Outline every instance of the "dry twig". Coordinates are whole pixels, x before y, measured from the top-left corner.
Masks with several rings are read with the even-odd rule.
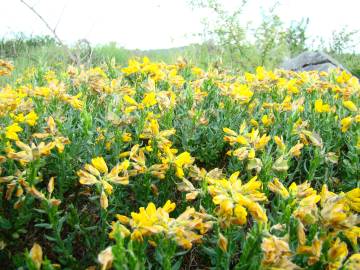
[[[67,46],[60,38],[56,32],[56,27],[53,29],[49,24],[44,18],[41,14],[39,14],[35,8],[25,1],[24,0],[20,0],[21,4],[22,3],[34,13],[44,24],[47,28],[53,35],[54,37],[61,46],[65,50],[72,62],[74,62],[78,64],[77,57],[75,57]]]

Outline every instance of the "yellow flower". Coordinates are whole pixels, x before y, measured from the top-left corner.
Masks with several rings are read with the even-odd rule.
[[[224,252],[227,252],[228,241],[220,232],[219,235],[218,244],[219,248]]]
[[[334,243],[333,242],[328,252],[328,256],[330,263],[329,261],[328,268],[330,270],[336,270],[340,268],[344,259],[347,257],[348,253],[347,245],[338,238],[337,237]]]
[[[128,142],[132,141],[132,134],[127,132],[122,134],[122,138],[123,142]]]
[[[192,67],[192,68],[191,70],[193,74],[199,77],[204,75],[204,72],[201,68],[197,67]]]
[[[122,69],[121,71],[127,75],[131,75],[131,74],[139,72],[141,68],[139,62],[133,59],[130,59],[128,62],[128,67]]]
[[[31,126],[34,126],[36,123],[36,121],[38,118],[37,114],[33,111],[31,111],[31,112],[24,116],[23,112],[15,116],[12,116],[14,120],[15,121],[19,123],[26,123]]]
[[[343,101],[343,106],[349,110],[353,112],[356,112],[357,111],[357,107],[352,101],[348,100],[349,101]]]
[[[108,168],[103,158],[101,157],[96,157],[91,160],[92,165],[98,170],[102,173],[106,174],[108,172]]]
[[[1,59],[0,60],[0,76],[5,76],[10,75],[13,70],[14,70],[14,66],[9,62],[5,61]]]
[[[323,242],[316,237],[315,237],[312,242],[312,245],[310,246],[306,246],[302,245],[298,247],[297,252],[299,254],[304,254],[309,255],[308,260],[308,265],[312,265],[319,261],[321,254],[322,246]]]
[[[245,136],[239,135],[234,131],[228,128],[223,128],[223,131],[227,134],[231,136],[226,136],[224,137],[224,141],[226,141],[230,143],[231,144],[237,143],[241,144],[246,145],[248,144],[248,140],[244,137]]]
[[[166,156],[162,159],[162,163],[165,164],[171,164],[175,166],[176,174],[179,178],[185,177],[184,176],[184,167],[186,167],[190,165],[194,162],[194,158],[187,152],[184,152],[176,156],[174,154],[171,149],[167,145],[164,150],[165,150],[165,154]]]
[[[176,165],[176,175],[180,178],[184,176],[183,167],[184,165],[188,165],[192,164],[194,160],[188,152],[183,152],[175,158],[174,164]]]
[[[356,188],[346,193],[345,197],[348,204],[349,204],[350,208],[357,212],[360,212],[360,188]]]
[[[259,191],[261,187],[261,182],[257,181],[257,177],[253,177],[250,181],[242,185],[242,181],[238,179],[239,171],[232,174],[228,180],[224,179],[218,180],[214,179],[209,182],[208,190],[213,199],[213,203],[219,206],[217,213],[223,219],[222,221],[223,225],[227,226],[231,224],[236,224],[241,225],[246,223],[247,211],[253,216],[253,218],[259,222],[267,222],[267,217],[265,211],[258,203],[259,202],[267,200],[266,196]]]
[[[353,117],[345,117],[347,118],[343,118],[340,122],[341,126],[341,130],[342,132],[346,132],[350,127],[353,119],[351,118]]]
[[[171,141],[167,138],[177,133],[175,129],[171,129],[165,130],[160,131],[160,127],[158,121],[154,118],[150,118],[145,124],[143,132],[140,134],[140,138],[145,139],[149,139],[154,140],[158,143],[158,147],[162,149],[168,147],[171,145]]]
[[[289,197],[289,193],[288,191],[279,180],[280,179],[276,178],[273,181],[273,182],[268,183],[268,187],[271,191],[276,193],[280,195],[282,197],[286,199]]]
[[[55,121],[52,116],[50,116],[47,121],[47,124],[50,131],[50,133],[55,134],[56,130],[56,126]]]
[[[240,101],[240,104],[248,103],[253,95],[253,93],[249,88],[247,85],[241,84],[234,84],[232,87],[231,95],[236,101]]]
[[[259,124],[256,120],[252,118],[250,121],[250,124],[255,127],[258,127],[259,125]]]
[[[248,155],[248,158],[251,160],[255,158],[255,152],[254,148],[251,148]]]
[[[274,136],[274,140],[277,145],[281,151],[284,151],[286,147],[286,146],[283,141],[283,139],[278,136]]]
[[[101,208],[106,209],[108,206],[108,200],[107,195],[111,194],[113,190],[112,186],[109,182],[116,184],[127,185],[129,181],[128,171],[127,170],[130,164],[128,160],[116,165],[109,173],[108,168],[103,158],[102,157],[92,158],[91,164],[87,164],[84,166],[85,170],[80,170],[76,173],[79,177],[79,182],[84,185],[91,185],[98,184],[102,187],[100,199]],[[123,171],[123,177],[118,175]]]
[[[299,205],[302,206],[311,206],[316,204],[320,201],[321,197],[320,195],[313,194],[311,195],[306,197],[301,200],[300,199]]]
[[[342,71],[340,75],[336,77],[336,81],[341,84],[348,82],[352,76],[350,76],[352,75],[346,72],[347,71]]]
[[[198,241],[202,238],[201,234],[206,233],[207,230],[211,228],[212,222],[207,221],[209,217],[205,214],[196,212],[194,208],[189,207],[181,214],[176,219],[169,216],[169,213],[173,211],[176,205],[170,201],[167,201],[163,207],[156,208],[154,203],[150,202],[146,208],[140,207],[139,212],[131,212],[131,219],[126,220],[126,224],[132,228],[131,239],[139,241],[143,241],[145,236],[160,234],[168,238],[173,239],[182,247],[188,249],[192,247],[192,243]],[[113,231],[116,230],[115,226],[118,223],[113,223]]]
[[[317,99],[315,102],[315,111],[319,113],[323,112],[322,111],[322,109],[323,101],[321,99]]]
[[[228,154],[235,156],[240,160],[249,159],[249,163],[248,164],[247,169],[250,170],[256,169],[256,171],[261,171],[262,163],[260,159],[256,159],[255,156],[256,155],[255,150],[259,150],[259,151],[263,150],[269,141],[270,141],[271,137],[264,134],[260,137],[258,129],[254,129],[249,133],[244,133],[247,126],[245,122],[243,122],[239,130],[239,134],[232,130],[228,128],[223,128],[223,131],[228,135],[224,137],[224,141],[226,141],[233,145],[238,143],[246,146],[240,147],[233,151],[229,151]]]
[[[149,147],[139,148],[139,145],[136,145],[131,148],[131,150],[129,154],[130,158],[133,162],[132,163],[133,170],[129,171],[130,175],[133,176],[135,175],[149,173],[154,176],[160,179],[164,179],[165,178],[165,174],[168,168],[168,164],[154,164],[149,167],[147,167],[146,163],[146,159],[144,151],[150,152],[153,150]]]
[[[238,204],[238,205],[235,206],[234,210],[234,214],[236,218],[234,222],[235,223],[238,225],[242,225],[246,223],[247,219],[247,213],[246,208]]]
[[[306,181],[299,185],[298,185],[294,182],[290,185],[288,190],[292,196],[296,196],[299,199],[309,196],[310,196],[317,193],[310,185],[307,181]]]
[[[305,245],[306,241],[306,237],[305,230],[304,226],[300,220],[298,220],[297,232],[297,236],[300,247],[301,246]]]
[[[248,210],[255,220],[256,220],[261,223],[267,223],[268,219],[266,214],[266,210],[264,210],[258,203],[252,202],[248,202],[246,206]]]
[[[355,116],[355,121],[356,123],[360,123],[360,114],[359,114]]]
[[[167,200],[164,206],[163,205],[163,210],[167,212],[168,213],[172,212],[176,208],[176,204],[171,202],[170,200]]]
[[[267,115],[263,115],[261,119],[261,120],[264,125],[265,126],[269,126],[273,123],[273,119],[271,118]]]
[[[254,74],[253,74],[246,72],[245,71],[244,77],[245,75],[245,80],[250,83],[254,81],[255,77]]]
[[[6,127],[5,131],[6,130],[5,134],[6,138],[11,139],[9,140],[19,141],[19,138],[17,133],[21,132],[24,130],[17,124],[19,123],[15,123],[11,125],[7,127]]]
[[[150,107],[155,105],[156,103],[157,105],[156,96],[155,92],[148,92],[150,93],[145,93],[144,97],[142,101],[142,104],[146,107]]]
[[[122,224],[124,224],[128,225],[130,220],[130,219],[126,217],[128,220],[128,222],[127,223],[119,224],[123,222],[120,219],[119,222],[112,222],[112,229],[110,233],[109,234],[109,238],[111,239],[115,239],[117,234],[120,234],[121,237],[124,238],[130,235],[132,233]]]
[[[35,125],[38,118],[37,114],[33,111],[32,111],[24,117],[24,123],[25,121],[28,125],[33,126]]]
[[[289,94],[295,94],[299,93],[299,88],[297,87],[297,83],[298,83],[296,79],[292,79],[288,81],[286,86]]]
[[[320,194],[321,198],[321,205],[323,208],[325,204],[326,205],[327,200],[330,200],[328,199],[333,198],[337,196],[335,193],[329,191],[327,186],[325,183],[322,187]]]
[[[357,215],[352,213],[349,208],[349,203],[346,199],[344,199],[343,195],[329,194],[324,200],[322,204],[322,208],[320,212],[320,215],[322,219],[322,225],[326,228],[330,228],[333,230],[342,230],[351,228],[358,224],[358,219]]]
[[[255,142],[255,146],[254,144],[256,150],[260,150],[264,149],[264,148],[270,140],[271,138],[271,136],[267,136],[265,133],[263,136],[259,138],[257,142]]]
[[[56,124],[52,116],[50,116],[47,120],[47,128],[45,128],[46,132],[42,133],[35,133],[31,136],[35,138],[44,139],[49,137],[54,140],[55,146],[58,150],[59,153],[62,153],[64,151],[65,145],[70,144],[70,140],[66,137],[61,136],[59,133],[57,129]]]
[[[356,247],[358,244],[357,239],[360,238],[360,227],[356,226],[354,226],[348,229],[343,231],[344,235],[348,238],[354,247]]]
[[[289,188],[289,192],[295,199],[294,203],[298,203],[297,209],[293,212],[293,216],[299,219],[304,225],[310,224],[314,224],[319,218],[317,203],[321,200],[321,196],[316,194],[318,193],[310,187],[309,183],[305,182],[303,184],[299,185],[292,183]]]
[[[260,81],[264,80],[266,75],[266,72],[264,68],[265,67],[259,66],[256,69],[256,78]]]
[[[30,146],[20,141],[16,141],[16,145],[23,151],[15,152],[9,152],[7,156],[11,159],[17,160],[25,164],[29,162],[31,162],[38,159],[43,156],[47,156],[50,155],[51,150],[55,147],[55,143],[53,142],[46,144],[42,141],[37,147],[33,142]]]
[[[105,192],[103,190],[101,193],[100,200],[100,204],[103,209],[107,209],[108,207],[108,199]]]
[[[35,243],[34,243],[31,249],[29,254],[31,258],[35,265],[36,269],[40,269],[43,262],[43,253],[42,248],[39,244]]]
[[[185,80],[182,76],[177,74],[177,71],[178,70],[174,69],[170,71],[168,75],[168,79],[170,84],[173,85],[178,88],[182,87],[185,82]]]
[[[330,105],[326,104],[323,103],[322,99],[317,99],[315,102],[315,110],[317,113],[330,112],[331,110]]]
[[[80,98],[82,94],[80,93],[75,96],[73,96],[66,94],[62,94],[60,97],[60,99],[66,103],[70,104],[73,108],[80,110],[82,110],[84,104],[85,103],[78,98]]]
[[[356,253],[352,255],[348,258],[348,259],[345,264],[347,270],[358,270],[360,267],[360,253]]]
[[[299,267],[291,262],[292,253],[289,247],[288,242],[284,239],[282,239],[272,235],[263,238],[262,242],[261,247],[263,254],[263,258],[261,264],[261,269],[287,269],[289,270],[300,269]]]

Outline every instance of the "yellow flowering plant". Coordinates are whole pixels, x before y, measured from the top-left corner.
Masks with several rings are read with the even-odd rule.
[[[119,164],[115,166],[109,171],[108,167],[105,161],[102,157],[96,157],[91,160],[91,164],[86,164],[84,167],[85,170],[80,170],[76,173],[79,177],[79,182],[83,185],[95,185],[95,184],[100,186],[100,204],[103,209],[106,209],[108,206],[108,199],[107,195],[111,195],[113,192],[113,186],[109,183],[125,185],[128,185],[129,181],[128,171],[127,170],[130,164],[128,160],[126,160]],[[120,176],[120,172],[122,175]]]
[[[243,185],[242,181],[238,177],[240,172],[235,172],[228,179],[224,179],[209,181],[208,190],[213,199],[213,203],[218,206],[217,213],[220,219],[221,224],[228,226],[232,224],[244,225],[247,221],[247,216],[249,212],[257,222],[266,223],[268,219],[265,211],[259,203],[267,201],[265,194],[261,192],[261,182],[257,180],[256,176]]]
[[[260,136],[258,129],[252,129],[251,132],[246,132],[247,126],[245,122],[243,122],[239,130],[239,134],[232,130],[228,128],[223,128],[224,133],[227,134],[224,138],[224,141],[229,142],[230,145],[240,146],[234,150],[230,150],[227,154],[237,157],[240,161],[244,160],[248,160],[247,170],[255,169],[258,173],[260,171],[263,165],[261,159],[256,158],[256,151],[263,151],[268,142],[270,141],[271,137],[265,134]]]
[[[31,67],[11,73],[14,67],[5,60],[0,62],[0,259],[5,268],[53,269],[57,267],[72,269],[104,269],[179,269],[186,268],[209,269],[359,269],[359,263],[359,159],[359,103],[360,85],[358,79],[346,72],[335,70],[328,72],[299,72],[257,67],[253,73],[228,71],[219,63],[204,69],[183,58],[172,64],[152,61],[145,57],[128,60],[128,65],[122,65],[113,58],[103,63],[67,66],[65,62]]]
[[[150,202],[146,208],[142,207],[140,208],[138,213],[134,212],[131,213],[131,218],[120,215],[118,217],[118,222],[130,226],[132,231],[130,235],[132,240],[143,241],[145,237],[151,237],[152,235],[163,234],[167,237],[174,239],[176,243],[186,249],[191,248],[194,242],[199,242],[204,234],[212,227],[212,221],[209,221],[209,216],[200,212],[196,212],[194,208],[189,207],[175,219],[170,217],[168,214],[175,210],[176,205],[170,201],[167,201],[163,207],[156,208],[156,206]],[[129,235],[126,228],[121,227],[119,229],[123,231],[125,236]],[[112,228],[116,230],[120,227],[115,222]],[[114,230],[110,235],[114,234]]]

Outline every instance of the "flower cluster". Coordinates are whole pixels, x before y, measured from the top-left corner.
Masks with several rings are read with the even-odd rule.
[[[268,219],[265,211],[259,203],[267,200],[265,194],[260,191],[262,183],[258,181],[256,176],[246,183],[244,185],[238,177],[240,172],[236,172],[231,175],[229,179],[209,180],[208,190],[213,199],[214,204],[219,206],[218,214],[221,218],[221,222],[225,225],[235,224],[242,225],[247,222],[247,214],[250,213],[254,219],[260,222],[266,223]]]
[[[156,208],[156,206],[150,202],[146,208],[142,207],[140,208],[138,213],[134,212],[131,213],[131,218],[121,215],[117,215],[117,218],[121,224],[114,222],[112,226],[112,232],[109,234],[111,239],[118,229],[124,236],[131,234],[131,239],[143,241],[144,237],[149,237],[153,235],[162,234],[174,240],[181,246],[186,249],[190,249],[193,242],[199,242],[204,234],[212,227],[212,221],[209,221],[209,216],[203,213],[197,212],[194,208],[189,207],[176,218],[172,218],[168,215],[175,209],[176,205],[170,201],[167,201],[163,207]],[[132,233],[128,229],[120,224],[131,226]]]

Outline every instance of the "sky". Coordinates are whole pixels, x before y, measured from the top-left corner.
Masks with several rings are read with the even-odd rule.
[[[190,8],[187,0],[53,0],[25,0],[42,15],[52,28],[56,27],[57,34],[65,42],[71,44],[80,39],[88,39],[93,45],[111,42],[115,42],[120,46],[130,49],[153,49],[177,47],[201,41],[196,34],[203,31],[202,18],[212,16],[208,11]],[[312,37],[319,36],[329,38],[333,30],[338,30],[344,26],[351,30],[360,29],[360,20],[359,16],[360,0],[279,0],[280,4],[277,8],[277,12],[286,25],[307,16],[310,21],[308,29],[309,33]],[[18,0],[0,0],[0,37],[11,37],[15,33],[22,32],[28,35],[38,35],[51,34],[40,20],[26,7]],[[274,1],[270,0],[250,0],[244,12],[244,21],[251,20],[256,26],[261,20],[261,10],[267,10]],[[241,1],[233,0],[219,0],[229,9]]]

